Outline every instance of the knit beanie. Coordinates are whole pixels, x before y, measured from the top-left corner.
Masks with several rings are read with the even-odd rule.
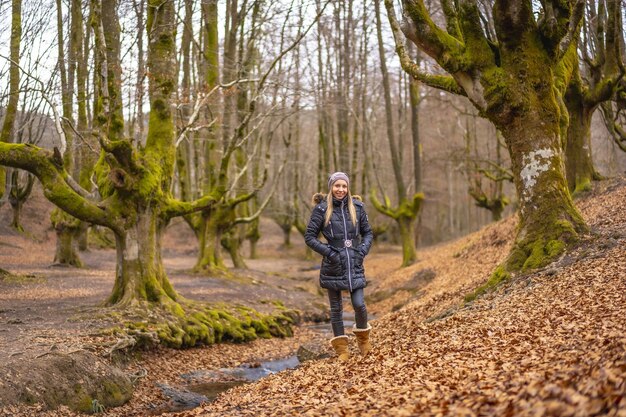
[[[350,184],[349,178],[347,174],[343,172],[336,172],[331,175],[330,176],[328,180],[328,185],[329,191],[331,190],[332,186],[336,181],[340,180],[344,180],[347,183],[348,189]]]

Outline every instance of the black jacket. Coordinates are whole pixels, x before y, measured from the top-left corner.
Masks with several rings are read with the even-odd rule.
[[[317,204],[313,210],[304,236],[306,244],[312,249],[323,256],[320,274],[320,287],[325,288],[351,291],[367,286],[363,264],[363,259],[369,251],[373,240],[373,235],[363,203],[357,198],[353,197],[356,212],[357,224],[353,226],[345,199],[341,201],[333,199],[333,213],[328,225],[324,225],[327,206],[325,196],[321,194],[315,194],[314,200]],[[322,242],[318,238],[321,232],[327,243]]]

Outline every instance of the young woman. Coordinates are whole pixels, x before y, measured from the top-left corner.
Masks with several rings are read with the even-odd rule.
[[[364,289],[366,282],[363,261],[370,249],[374,237],[363,205],[358,196],[352,197],[349,188],[349,177],[344,172],[336,172],[329,177],[328,184],[329,191],[327,195],[317,193],[313,196],[314,208],[304,236],[306,244],[323,257],[320,273],[320,287],[327,289],[330,306],[331,323],[334,337],[331,339],[331,343],[340,360],[345,361],[350,357],[348,346],[348,338],[345,334],[342,313],[342,291],[349,291],[355,314],[355,324],[353,328],[361,355],[367,354],[371,347],[369,340],[371,327],[368,323],[366,306],[364,300]],[[327,243],[323,243],[318,238],[321,232]]]

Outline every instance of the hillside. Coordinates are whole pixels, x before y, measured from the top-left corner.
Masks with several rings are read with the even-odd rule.
[[[168,402],[160,387],[186,383],[180,375],[198,370],[214,370],[241,365],[252,367],[264,360],[292,356],[301,344],[320,343],[328,350],[327,338],[304,327],[296,329],[294,338],[259,340],[246,344],[224,344],[181,351],[161,349],[134,357],[122,369],[128,374],[140,374],[132,399],[122,407],[108,409],[98,415],[114,417],[155,415],[186,416],[390,416],[483,415],[626,416],[626,179],[620,178],[598,183],[594,191],[577,202],[591,229],[580,245],[544,269],[516,277],[496,291],[465,305],[462,298],[487,279],[492,269],[507,255],[515,229],[516,218],[509,218],[460,239],[419,251],[420,261],[408,268],[398,269],[401,259],[398,248],[377,245],[365,262],[371,284],[365,289],[372,320],[374,349],[366,359],[355,355],[346,365],[333,358],[306,362],[297,368],[263,378],[259,382],[238,386],[220,395],[216,401],[176,414],[163,414]],[[95,350],[106,360],[101,339],[95,339],[71,318],[76,311],[90,311],[110,290],[114,265],[113,250],[96,250],[86,255],[87,270],[49,269],[54,240],[43,219],[41,225],[33,225],[37,242],[2,232],[4,244],[1,260],[14,272],[31,273],[38,279],[3,286],[1,318],[12,324],[0,337],[0,355],[9,360],[30,361],[55,349],[71,353],[101,343]],[[226,299],[260,288],[257,280],[268,285],[264,298],[284,295],[291,305],[325,305],[324,297],[316,292],[316,271],[310,267],[318,261],[300,259],[303,249],[302,239],[293,238],[294,247],[288,250],[279,249],[281,232],[265,221],[265,236],[274,236],[260,242],[261,260],[250,260],[252,282],[232,284],[213,279],[201,281],[186,272],[194,260],[194,242],[183,228],[167,236],[164,258],[175,287],[190,297],[213,297],[219,293]],[[0,409],[0,416],[79,416],[65,408],[45,412],[42,407],[12,406]],[[4,307],[22,296],[24,306]],[[49,208],[41,202],[30,210],[44,212]],[[49,305],[60,306],[59,310],[36,311]],[[261,306],[251,295],[246,302]]]
[[[626,183],[621,179],[600,183],[593,194],[577,202],[592,230],[580,246],[542,270],[517,277],[497,291],[462,307],[462,296],[477,283],[486,278],[491,268],[506,252],[513,230],[513,220],[507,220],[453,243],[421,252],[422,262],[409,269],[392,273],[375,287],[390,290],[411,282],[424,267],[434,270],[436,276],[420,289],[421,295],[412,300],[406,294],[394,293],[392,303],[407,302],[400,310],[384,315],[373,323],[374,350],[365,359],[353,357],[347,365],[332,359],[308,363],[295,370],[274,375],[254,384],[241,386],[228,391],[215,402],[178,415],[183,416],[278,416],[293,415],[316,416],[392,416],[483,415],[626,416]],[[380,301],[376,307],[385,312],[391,303]]]

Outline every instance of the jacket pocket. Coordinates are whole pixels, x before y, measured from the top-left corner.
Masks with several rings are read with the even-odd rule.
[[[340,277],[343,273],[343,267],[342,263],[343,263],[339,252],[335,256],[331,257],[323,257],[322,269],[321,274],[328,276],[333,276]]]

